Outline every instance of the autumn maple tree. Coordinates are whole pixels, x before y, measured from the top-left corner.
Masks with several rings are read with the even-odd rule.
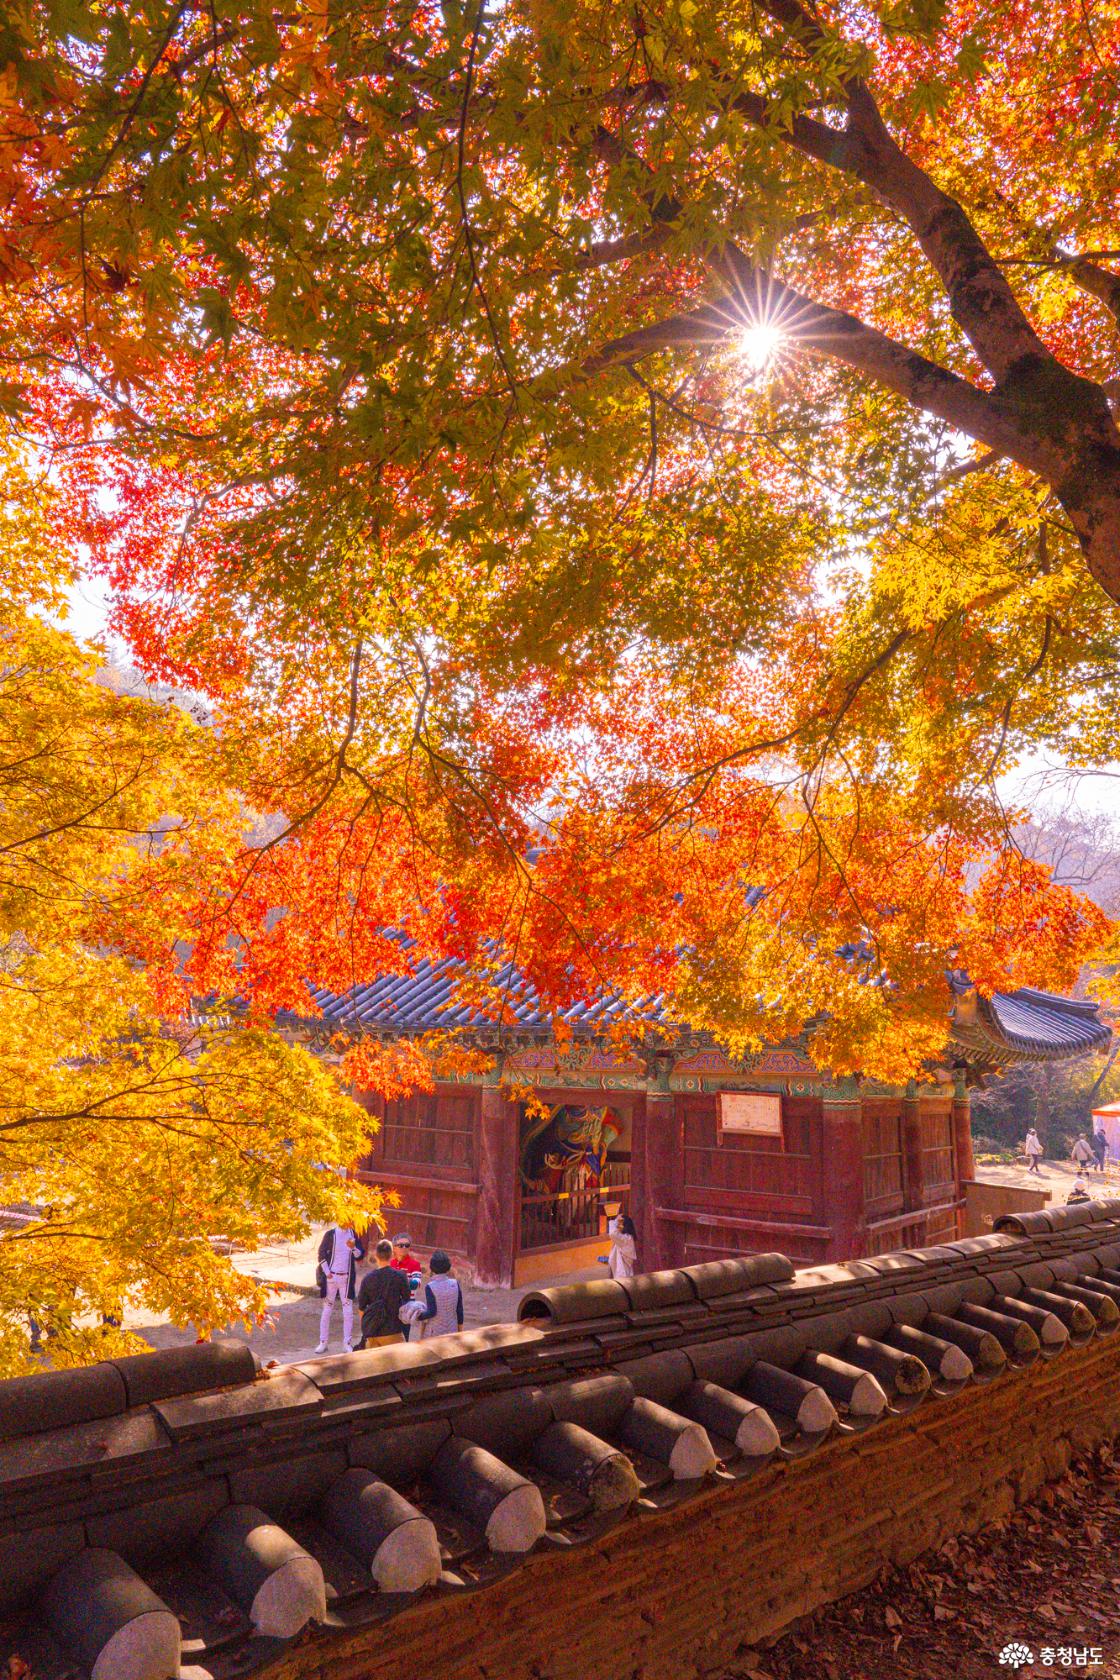
[[[901,1078],[943,1048],[950,968],[985,986],[1071,983],[1104,918],[1015,848],[1000,778],[1033,749],[1088,767],[1114,757],[1120,586],[1118,88],[1120,15],[1114,0],[1040,8],[991,0],[728,4],[649,0],[607,10],[576,0],[311,5],[286,11],[250,0],[28,0],[0,24],[0,357],[8,438],[50,475],[52,536],[111,582],[114,626],[144,673],[198,694],[211,711],[212,775],[268,821],[208,856],[187,845],[178,984],[240,1003],[262,1022],[281,1007],[310,1016],[309,983],[340,991],[423,956],[466,960],[468,992],[502,1020],[530,985],[547,1007],[601,986],[653,998],[735,1048],[807,1030],[821,1065]],[[168,966],[151,907],[122,900],[107,940],[154,976]]]
[[[66,576],[52,565],[31,520],[33,484],[24,476],[23,525],[8,523],[0,651],[0,1199],[0,1377],[27,1368],[34,1325],[56,1366],[144,1346],[121,1324],[126,1307],[165,1314],[204,1333],[238,1318],[253,1322],[267,1310],[267,1292],[229,1263],[230,1248],[255,1248],[263,1236],[299,1236],[317,1219],[376,1216],[379,1196],[343,1180],[335,1170],[361,1151],[369,1120],[322,1061],[253,1020],[208,1017],[184,980],[176,935],[189,935],[193,908],[221,860],[237,854],[244,843],[245,815],[234,791],[223,784],[211,733],[177,705],[117,691],[96,659],[27,604],[18,581],[41,610]],[[19,486],[20,462],[9,459],[8,487]]]

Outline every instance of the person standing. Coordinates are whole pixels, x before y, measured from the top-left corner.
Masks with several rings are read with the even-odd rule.
[[[393,1266],[393,1247],[390,1241],[382,1238],[375,1247],[375,1266],[362,1280],[357,1299],[361,1328],[360,1348],[383,1345],[405,1340],[404,1331],[399,1315],[400,1307],[412,1297],[409,1277],[401,1270]]]
[[[319,1246],[317,1278],[323,1305],[321,1313],[319,1344],[315,1350],[317,1354],[327,1353],[331,1319],[334,1302],[340,1299],[342,1303],[343,1335],[344,1351],[353,1351],[353,1324],[357,1263],[364,1257],[365,1247],[351,1226],[332,1225],[325,1233]]]
[[[1071,1151],[1071,1157],[1081,1171],[1085,1173],[1089,1168],[1089,1164],[1095,1162],[1094,1152],[1087,1136],[1083,1133],[1076,1140]]]
[[[612,1238],[607,1264],[610,1276],[615,1279],[625,1279],[633,1276],[637,1268],[636,1228],[632,1219],[628,1214],[619,1214],[608,1226],[608,1233]]]
[[[428,1339],[461,1329],[464,1321],[463,1299],[460,1285],[451,1275],[451,1260],[443,1250],[435,1250],[430,1259],[430,1280],[425,1289],[422,1309],[413,1320],[415,1328],[411,1339]]]
[[[422,1273],[421,1263],[411,1251],[411,1237],[406,1233],[401,1233],[392,1239],[393,1257],[391,1263],[393,1268],[406,1275],[412,1292],[418,1288]],[[405,1341],[409,1340],[412,1333],[412,1322],[406,1322],[403,1326],[403,1334]],[[417,1340],[422,1332],[417,1331]]]
[[[1026,1136],[1023,1147],[1028,1163],[1028,1171],[1035,1174],[1039,1174],[1039,1163],[1044,1151],[1036,1129],[1032,1125]]]
[[[1095,1158],[1098,1172],[1104,1175],[1108,1152],[1108,1144],[1106,1135],[1102,1127],[1094,1126],[1091,1144]]]

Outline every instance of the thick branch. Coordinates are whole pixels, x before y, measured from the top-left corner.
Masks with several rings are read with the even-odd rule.
[[[765,299],[768,318],[779,321],[795,347],[827,355],[859,370],[918,407],[1005,456],[1044,476],[1050,463],[1041,447],[999,412],[988,394],[845,312],[817,303],[755,266],[733,247],[724,254],[734,289],[724,300],[637,329],[614,340],[579,364],[584,379],[666,349],[726,345],[751,319],[757,300]]]
[[[1067,271],[1077,285],[1100,301],[1119,324],[1120,322],[1120,276],[1083,257],[1068,260]]]
[[[1007,280],[961,206],[904,153],[887,128],[872,93],[859,77],[846,82],[847,121],[843,131],[800,115],[780,122],[766,99],[748,93],[737,96],[734,106],[755,125],[769,129],[809,156],[858,179],[910,225],[926,257],[946,288],[952,314],[987,368],[998,380],[1008,375],[1023,358],[1051,357],[1021,308]],[[797,40],[812,49],[826,40],[818,24],[795,0],[762,0],[763,9]]]
[[[1022,358],[1053,360],[1025,315],[1008,282],[959,203],[943,191],[900,148],[889,133],[869,90],[861,83],[853,90],[850,123],[856,137],[850,171],[909,222],[927,259],[945,286],[953,316],[986,366],[997,379],[1004,378]]]

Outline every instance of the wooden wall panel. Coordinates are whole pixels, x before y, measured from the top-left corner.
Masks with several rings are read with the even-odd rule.
[[[477,1138],[479,1091],[470,1088],[442,1087],[431,1093],[417,1093],[406,1099],[390,1102],[368,1099],[365,1104],[382,1119],[379,1130],[371,1134],[369,1151],[358,1165],[358,1179],[398,1193],[399,1207],[385,1209],[389,1233],[408,1231],[416,1249],[424,1253],[441,1247],[458,1257],[473,1256],[476,1242],[477,1208]]]
[[[762,1216],[802,1221],[811,1218],[819,1207],[822,1180],[819,1105],[814,1099],[782,1097],[783,1139],[738,1134],[719,1137],[717,1125],[717,1099],[715,1095],[689,1095],[676,1098],[684,1120],[684,1206],[710,1211],[732,1213],[750,1210]]]
[[[956,1240],[963,1235],[964,1209],[953,1205],[929,1210],[927,1217],[924,1245],[928,1246]]]
[[[382,1168],[373,1170],[361,1168],[354,1175],[359,1181],[395,1192],[399,1199],[398,1205],[384,1209],[386,1232],[389,1236],[405,1232],[411,1237],[414,1249],[424,1253],[440,1247],[458,1256],[473,1256],[475,1241],[477,1188],[470,1184],[455,1185],[440,1181],[420,1179]]]
[[[953,1198],[956,1190],[954,1137],[951,1102],[947,1099],[942,1103],[922,1102],[920,1115],[924,1172],[924,1199],[927,1204],[942,1202]]]
[[[720,1225],[716,1217],[710,1224],[694,1221],[687,1226],[684,1239],[682,1264],[693,1265],[713,1260],[737,1258],[743,1255],[778,1250],[799,1264],[818,1264],[825,1256],[827,1240],[824,1234],[819,1238],[787,1231],[776,1232],[762,1227],[752,1228],[747,1220],[733,1227]]]
[[[449,1091],[441,1089],[431,1093],[415,1093],[409,1098],[385,1103],[381,1134],[381,1158],[385,1163],[433,1169],[434,1175],[460,1179],[474,1177],[477,1159],[477,1129],[478,1093],[470,1089]]]

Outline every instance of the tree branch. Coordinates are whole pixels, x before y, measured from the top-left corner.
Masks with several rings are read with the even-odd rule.
[[[780,121],[768,100],[748,92],[737,96],[733,105],[756,126],[770,130],[805,154],[860,181],[910,225],[926,257],[945,287],[953,316],[989,371],[998,379],[1005,377],[1023,357],[1053,359],[1023,312],[1007,280],[959,203],[944,191],[901,149],[887,128],[872,92],[859,77],[846,81],[847,123],[842,131],[800,115]],[[762,0],[762,8],[790,34],[814,46],[826,42],[819,24],[794,0]]]
[[[1044,477],[1052,464],[1043,448],[1000,412],[987,393],[845,312],[815,302],[751,263],[742,253],[730,246],[723,256],[732,288],[722,301],[705,304],[695,311],[643,326],[608,343],[580,364],[579,375],[586,380],[611,368],[626,365],[663,350],[725,345],[747,326],[762,299],[769,319],[779,322],[795,347],[827,355],[859,370],[912,403],[981,443],[997,455],[1008,457]]]
[[[1116,322],[1120,325],[1120,275],[1115,274],[1085,257],[1077,257],[1063,261],[1067,272],[1076,285],[1096,298],[1104,305]]]
[[[154,74],[169,48],[190,5],[191,0],[181,0],[172,12],[153,57],[144,72],[126,111],[117,133],[91,180],[85,188],[85,196],[87,200],[101,181],[117,153],[123,144],[139,112]]]

